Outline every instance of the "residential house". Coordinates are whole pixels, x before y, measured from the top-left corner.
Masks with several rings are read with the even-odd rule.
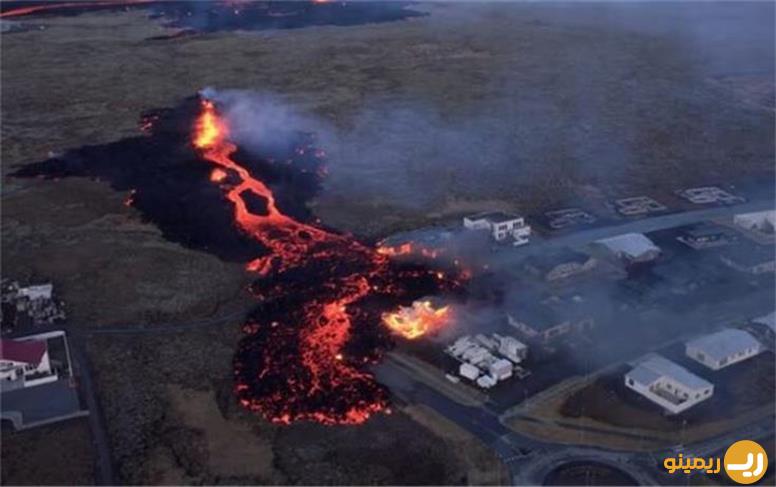
[[[646,357],[624,376],[626,386],[661,407],[670,414],[678,414],[711,397],[715,386],[675,363],[659,355],[653,354]]]
[[[686,343],[686,355],[709,368],[713,370],[717,370],[750,358],[760,353],[761,345],[759,341],[746,331],[738,329],[726,329],[721,331],[695,339]]]

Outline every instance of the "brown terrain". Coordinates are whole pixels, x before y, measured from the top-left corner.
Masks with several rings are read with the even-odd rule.
[[[97,13],[41,20],[45,28],[2,35],[2,261],[4,278],[51,280],[68,307],[70,326],[84,333],[119,483],[215,483],[424,484],[499,483],[505,479],[497,458],[469,435],[427,409],[400,406],[358,428],[302,424],[284,428],[271,426],[235,406],[231,392],[231,358],[240,337],[240,319],[179,332],[111,335],[88,334],[95,328],[156,326],[220,316],[247,305],[243,267],[168,242],[103,182],[78,179],[54,181],[20,180],[6,176],[15,168],[85,144],[100,144],[139,134],[138,116],[147,109],[172,106],[206,86],[272,92],[302,113],[318,117],[329,129],[331,176],[313,208],[326,224],[363,235],[377,235],[441,220],[497,202],[500,208],[530,211],[560,204],[584,192],[668,191],[672,185],[762,174],[772,176],[773,110],[738,102],[737,95],[697,70],[691,53],[656,35],[544,19],[550,14],[520,8],[431,5],[429,17],[376,25],[308,28],[289,31],[202,34],[166,41],[147,41],[163,29],[141,12]],[[85,420],[3,437],[3,483],[90,483],[93,459]],[[35,462],[44,444],[61,455]]]

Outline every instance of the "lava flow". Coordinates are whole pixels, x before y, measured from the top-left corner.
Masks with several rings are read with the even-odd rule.
[[[261,245],[263,252],[248,263],[246,268],[259,276],[250,289],[262,302],[242,329],[246,334],[235,357],[235,392],[242,406],[261,414],[273,422],[286,424],[298,420],[311,420],[326,424],[359,424],[376,412],[386,410],[388,402],[387,392],[365,367],[379,359],[391,343],[389,332],[381,323],[383,311],[431,292],[455,289],[459,282],[441,273],[416,266],[395,264],[388,256],[346,235],[335,233],[297,220],[281,211],[272,190],[237,159],[238,149],[229,139],[229,128],[212,101],[202,100],[192,144],[215,167],[209,178],[218,184],[232,205],[235,225]],[[413,337],[423,334],[419,328]]]

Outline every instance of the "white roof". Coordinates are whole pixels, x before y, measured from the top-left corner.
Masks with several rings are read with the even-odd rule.
[[[603,245],[615,253],[620,253],[636,258],[651,251],[659,251],[660,249],[648,238],[644,234],[638,233],[628,233],[619,236],[598,240],[597,243]]]
[[[738,329],[726,329],[721,331],[692,340],[686,344],[687,348],[697,349],[706,355],[717,361],[751,348],[759,349],[760,343],[750,334],[745,331]]]
[[[712,384],[675,363],[659,355],[653,354],[648,356],[625,376],[635,381],[648,386],[663,377],[667,377],[689,389],[697,390],[712,387]]]
[[[772,224],[776,224],[776,210],[766,210],[764,211],[745,213],[736,215],[737,218],[742,219],[747,219],[751,221],[755,221],[762,222],[767,221]]]
[[[462,363],[459,368],[459,374],[462,376],[471,380],[475,380],[479,375],[479,369],[476,367],[468,363]]]
[[[756,318],[752,320],[755,324],[756,323],[767,326],[772,330],[776,332],[776,310],[767,315]]]

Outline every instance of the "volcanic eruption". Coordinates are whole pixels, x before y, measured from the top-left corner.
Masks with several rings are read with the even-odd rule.
[[[257,303],[243,324],[244,335],[234,356],[234,390],[239,403],[275,423],[286,424],[304,419],[327,424],[357,424],[388,407],[388,394],[369,371],[369,366],[379,360],[398,338],[415,338],[439,328],[448,318],[447,312],[432,309],[433,326],[420,325],[409,333],[384,321],[384,316],[427,296],[461,294],[466,272],[455,266],[444,269],[430,251],[422,255],[423,263],[404,252],[361,241],[352,236],[323,227],[311,214],[306,204],[319,189],[325,155],[315,144],[314,134],[297,132],[257,146],[274,146],[260,154],[240,148],[230,139],[230,119],[220,112],[234,102],[216,95],[209,97],[191,97],[175,108],[151,111],[141,115],[141,135],[103,145],[83,146],[51,159],[24,166],[13,174],[18,177],[90,177],[108,182],[115,190],[127,193],[125,203],[160,228],[165,239],[232,261],[242,262],[253,280],[249,288]],[[281,126],[279,133],[288,134],[288,128]]]
[[[241,404],[260,413],[273,422],[284,423],[305,419],[327,424],[351,424],[364,422],[373,413],[386,409],[387,394],[365,367],[378,360],[391,343],[381,324],[382,310],[400,300],[412,299],[427,292],[455,288],[460,283],[442,273],[412,265],[398,265],[384,252],[361,243],[351,236],[337,233],[294,219],[279,209],[272,190],[232,157],[238,148],[229,140],[229,128],[212,101],[203,99],[192,143],[215,168],[210,179],[221,187],[233,207],[235,225],[261,245],[262,253],[247,264],[246,268],[259,276],[251,290],[262,303],[243,328],[246,335],[235,358],[235,391]],[[447,313],[447,308],[435,310],[425,303],[418,318],[429,326],[414,324],[411,332],[384,322],[407,338],[415,338],[441,324]],[[248,197],[261,201],[260,210],[249,204]]]

